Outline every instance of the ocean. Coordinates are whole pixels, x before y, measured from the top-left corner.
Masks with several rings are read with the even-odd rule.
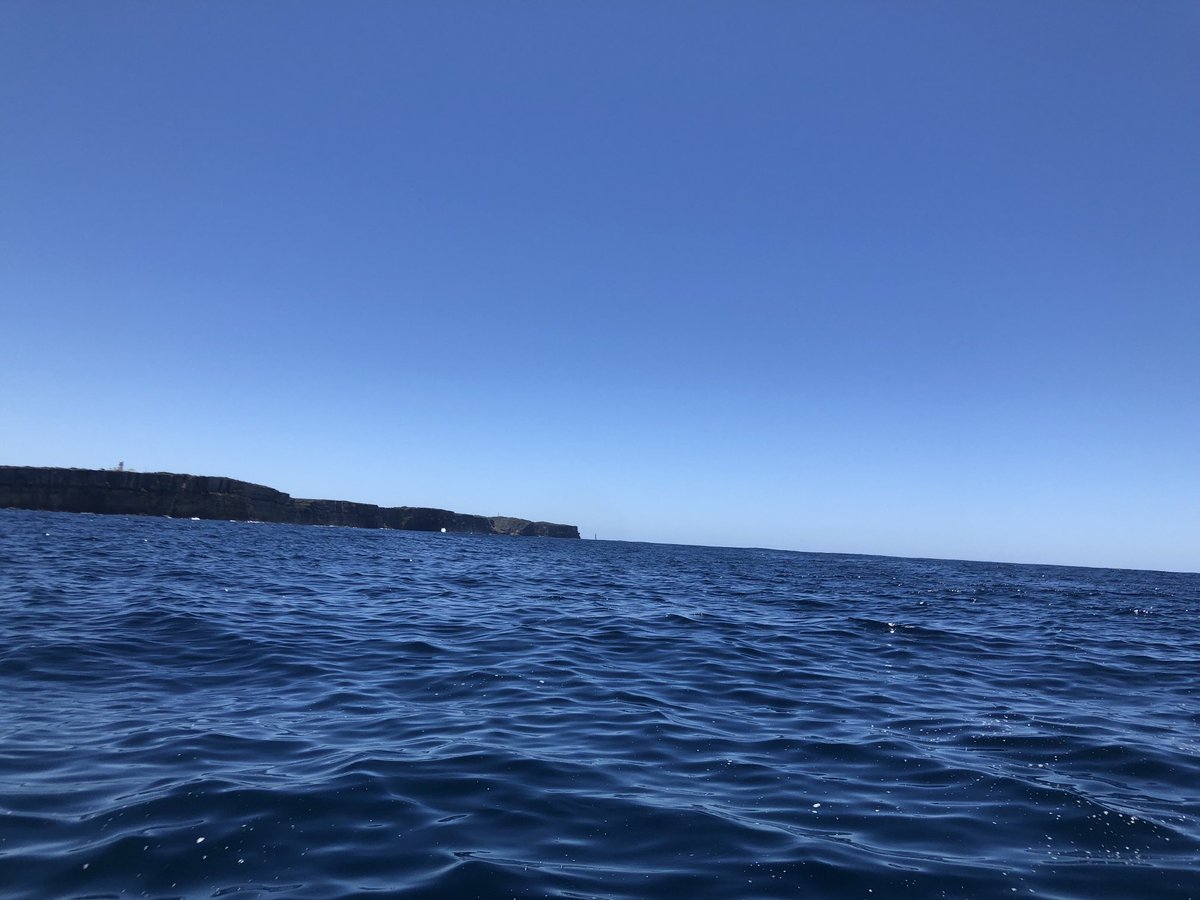
[[[0,897],[595,898],[1200,897],[1200,575],[540,538],[518,538],[0,510]]]

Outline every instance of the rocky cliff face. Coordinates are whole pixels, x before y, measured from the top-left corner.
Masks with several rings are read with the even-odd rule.
[[[505,517],[493,517],[489,520],[492,533],[525,536],[543,536],[579,538],[578,527],[571,525],[563,525],[540,521],[536,522],[519,518]]]
[[[374,505],[335,500],[299,499],[268,487],[228,478],[166,473],[146,473],[122,471],[0,466],[0,507],[57,511],[170,516],[174,517],[343,526],[466,533],[528,535],[579,538],[577,527],[505,517],[488,518],[431,508],[407,507],[383,508]]]

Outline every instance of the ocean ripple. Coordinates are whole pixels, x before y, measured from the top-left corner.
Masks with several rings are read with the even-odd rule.
[[[1195,897],[1200,866],[1200,720],[1194,684],[1200,658],[1200,576],[687,547],[0,511],[0,894],[6,897],[764,897]]]

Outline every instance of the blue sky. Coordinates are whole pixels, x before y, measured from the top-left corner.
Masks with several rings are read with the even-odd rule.
[[[307,495],[566,521],[602,538],[1200,571],[1200,7],[1190,2],[508,2],[6,2],[0,6],[0,292],[5,339],[0,361],[0,463],[220,473]]]

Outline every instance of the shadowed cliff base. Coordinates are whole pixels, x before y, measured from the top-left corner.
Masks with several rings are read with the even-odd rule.
[[[488,517],[458,513],[443,509],[416,507],[388,507],[338,500],[292,498],[289,494],[265,486],[223,477],[90,469],[0,466],[0,507],[107,514],[161,515],[182,518],[216,519],[424,531],[580,538],[577,526],[500,516]]]

